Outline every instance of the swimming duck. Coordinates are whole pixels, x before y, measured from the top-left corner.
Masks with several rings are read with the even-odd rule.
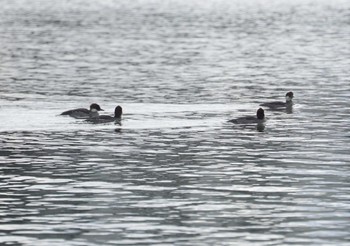
[[[98,121],[102,123],[103,122],[112,122],[117,120],[121,120],[122,112],[122,107],[118,105],[115,109],[114,114],[114,116],[105,115],[101,115],[98,117]]]
[[[292,100],[294,96],[293,92],[289,91],[291,92],[286,93],[285,97],[286,99],[286,101],[285,102],[279,101],[269,102],[260,104],[260,106],[267,107],[271,110],[285,110],[292,107],[293,103],[293,100]]]
[[[104,111],[98,104],[94,103],[90,105],[90,109],[81,108],[69,110],[61,113],[61,115],[66,115],[79,119],[99,118],[99,114],[98,111]]]
[[[234,119],[227,121],[236,124],[248,124],[263,123],[265,120],[265,114],[263,109],[261,108],[260,107],[257,111],[256,116],[245,116]]]

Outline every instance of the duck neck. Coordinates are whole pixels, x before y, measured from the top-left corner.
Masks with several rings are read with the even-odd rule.
[[[89,117],[90,115],[90,118],[98,118],[99,116],[99,114],[97,110],[93,109],[90,111]]]

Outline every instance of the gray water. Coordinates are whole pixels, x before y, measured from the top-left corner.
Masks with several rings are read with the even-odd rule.
[[[38,0],[0,0],[0,245],[342,245],[350,245],[350,99],[350,1],[306,0],[301,1],[245,0],[141,0],[137,1],[87,0],[56,1]],[[240,126],[229,124],[227,120],[244,115],[254,115],[259,103],[283,99],[287,90],[295,93],[293,113],[265,111],[267,118],[265,129],[258,131],[255,126]],[[121,126],[112,124],[95,124],[57,115],[68,109],[87,106],[96,101],[111,115],[116,105],[121,105],[125,112]]]

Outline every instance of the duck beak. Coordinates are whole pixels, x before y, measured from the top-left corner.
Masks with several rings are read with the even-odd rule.
[[[102,108],[98,111],[104,111]]]

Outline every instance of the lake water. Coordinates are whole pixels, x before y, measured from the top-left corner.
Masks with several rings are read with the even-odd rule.
[[[0,245],[297,245],[350,245],[350,0],[301,0],[294,1],[254,0],[140,0],[136,1],[90,0],[53,1],[41,0],[1,0],[0,14]],[[293,113],[265,111],[268,119],[264,131],[258,131],[255,126],[236,126],[226,121],[244,115],[254,115],[260,103],[283,99],[288,90],[295,94]],[[122,125],[90,123],[57,115],[68,109],[87,106],[96,101],[111,115],[116,105],[122,105],[124,112]]]

